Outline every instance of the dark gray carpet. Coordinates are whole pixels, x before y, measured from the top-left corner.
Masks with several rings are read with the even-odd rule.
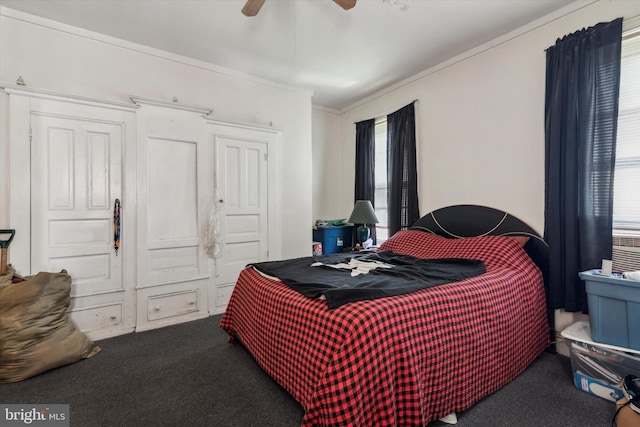
[[[130,334],[99,341],[102,351],[92,358],[48,372],[19,383],[0,385],[0,403],[70,404],[71,425],[80,427],[103,426],[151,427],[162,426],[300,426],[303,414],[302,408],[280,387],[264,373],[241,345],[227,344],[225,331],[218,327],[221,315],[146,332]],[[569,359],[545,353],[521,375],[505,387],[458,416],[458,426],[525,427],[558,426],[571,427],[608,426],[614,411],[614,404],[575,389],[571,377]],[[429,427],[445,426],[438,421],[430,423]]]

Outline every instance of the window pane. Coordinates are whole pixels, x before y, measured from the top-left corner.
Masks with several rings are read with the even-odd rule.
[[[640,162],[629,162],[628,164],[616,164],[616,174],[614,188],[614,208],[616,225],[621,228],[635,228],[640,227],[639,219],[640,217],[640,199],[637,188],[640,182]]]
[[[637,158],[640,158],[640,108],[634,110],[625,110],[619,112],[618,123],[617,141],[616,146],[616,162]]]

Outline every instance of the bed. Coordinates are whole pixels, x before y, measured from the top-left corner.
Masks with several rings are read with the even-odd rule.
[[[350,302],[329,310],[326,300],[305,296],[279,281],[265,276],[250,266],[241,272],[220,326],[229,333],[229,341],[243,344],[263,369],[304,407],[303,426],[400,426],[425,425],[431,421],[465,410],[482,398],[494,392],[516,377],[550,345],[550,330],[545,295],[546,246],[538,234],[523,222],[505,212],[477,205],[455,205],[426,214],[409,229],[398,232],[379,248],[419,258],[435,259],[453,257],[481,260],[487,268],[485,274],[404,294]]]

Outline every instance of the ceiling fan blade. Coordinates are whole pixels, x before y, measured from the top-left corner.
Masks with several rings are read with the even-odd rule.
[[[354,7],[356,3],[357,0],[333,0],[333,1],[345,10],[348,10]]]
[[[249,17],[256,16],[265,2],[267,0],[247,0],[247,1],[243,8],[242,7],[242,12],[244,15]]]

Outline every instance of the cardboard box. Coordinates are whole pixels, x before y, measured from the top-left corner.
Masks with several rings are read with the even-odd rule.
[[[635,411],[627,405],[628,406],[621,407],[628,401],[624,397],[616,403],[616,410],[622,407],[618,413],[615,419],[616,425],[618,427],[640,427],[640,414]]]
[[[574,371],[574,383],[577,388],[588,393],[595,395],[611,402],[615,402],[624,397],[622,390],[619,388],[583,375],[580,371]]]
[[[613,402],[620,400],[624,395],[622,389],[622,379],[629,374],[640,376],[640,351],[632,350],[614,346],[597,343],[592,340],[590,334],[589,322],[580,320],[560,333],[565,339],[570,352],[574,383],[578,389]]]
[[[595,342],[620,346],[631,349],[640,350],[640,281],[624,279],[620,274],[604,275],[598,270],[590,270],[578,274],[585,282],[585,287],[590,316],[591,336]]]

